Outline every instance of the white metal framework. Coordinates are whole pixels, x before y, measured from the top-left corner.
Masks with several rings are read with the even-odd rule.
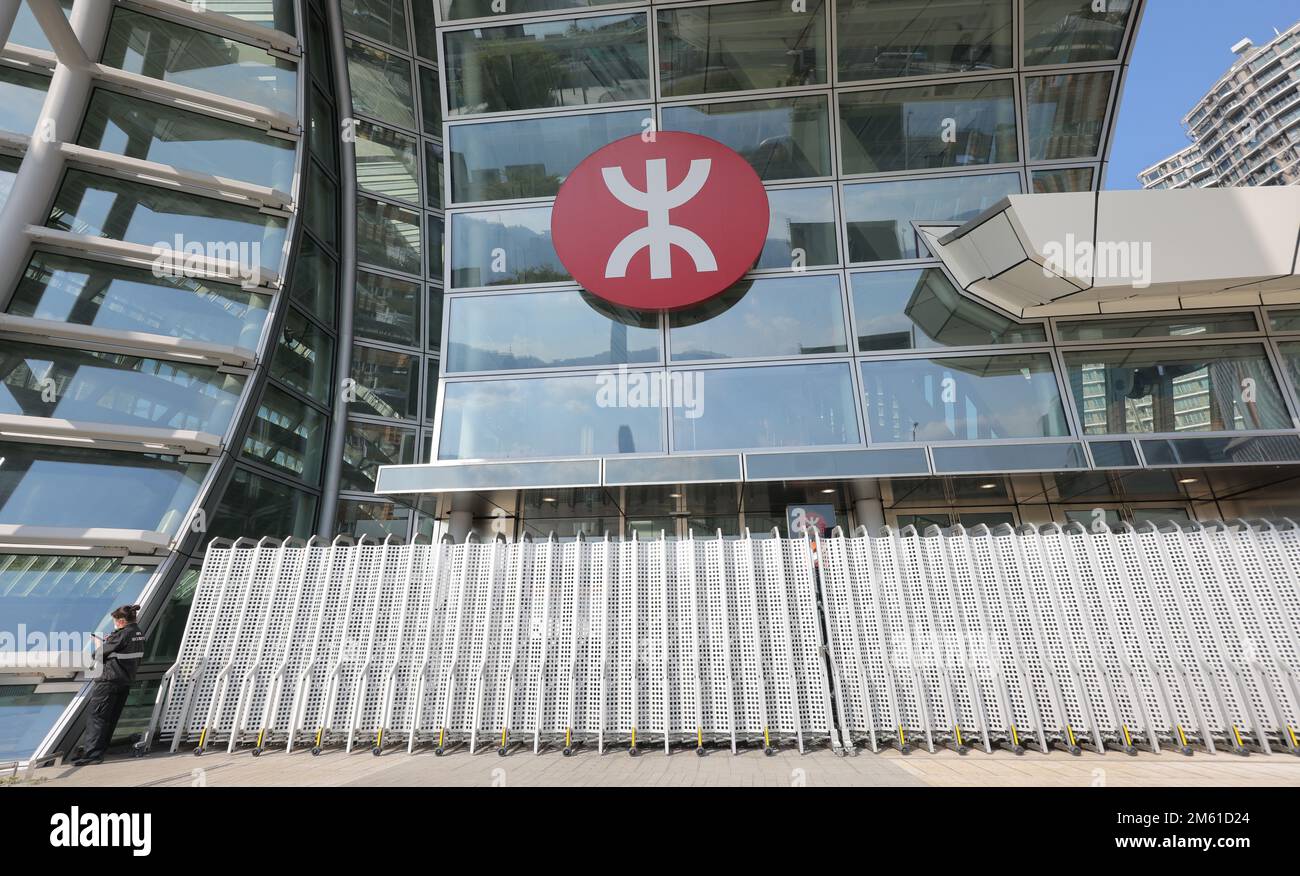
[[[431,743],[439,754],[463,744],[472,753],[488,739],[503,755],[516,746],[596,746],[730,747],[830,744],[835,750],[935,747],[1063,750],[1300,752],[1300,635],[1300,527],[1286,521],[1093,531],[1071,526],[883,530],[825,539],[758,538],[505,541],[428,544],[347,540],[214,543],[208,551],[178,661],[165,677],[142,752],[156,733],[201,752],[214,744],[322,748]]]

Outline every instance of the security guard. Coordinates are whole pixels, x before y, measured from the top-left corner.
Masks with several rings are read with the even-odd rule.
[[[77,766],[101,763],[125,704],[140,662],[144,655],[146,637],[136,624],[139,605],[117,607],[111,614],[116,629],[102,640],[99,655],[102,662],[100,676],[94,680],[90,697],[85,747],[82,757],[72,762]]]

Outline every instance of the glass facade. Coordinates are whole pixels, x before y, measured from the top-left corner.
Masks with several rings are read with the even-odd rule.
[[[114,9],[99,61],[144,79],[141,89],[95,88],[69,144],[164,166],[151,177],[74,161],[50,191],[36,222],[70,237],[29,251],[3,308],[20,328],[0,341],[0,415],[101,426],[210,432],[221,444],[208,458],[147,447],[140,431],[130,449],[6,438],[0,447],[0,523],[163,532],[184,558],[154,584],[152,652],[133,704],[144,705],[175,652],[205,544],[213,537],[442,535],[455,497],[411,509],[374,492],[379,467],[435,460],[458,464],[609,459],[649,478],[662,456],[709,460],[691,471],[768,471],[767,481],[567,489],[544,483],[502,499],[517,533],[716,534],[784,527],[786,506],[819,499],[850,521],[846,485],[880,452],[882,497],[895,524],[1029,522],[1035,501],[1061,522],[1092,499],[1058,479],[1078,460],[1116,459],[1137,470],[1183,432],[1199,433],[1206,459],[1232,457],[1215,439],[1294,431],[1300,363],[1300,319],[1284,308],[1023,321],[969,298],[926,248],[915,223],[964,223],[1011,193],[1092,191],[1100,182],[1136,4],[1031,0],[841,0],[649,3],[575,0],[352,0],[206,4],[297,38],[301,53],[186,16],[187,24],[128,5]],[[686,131],[720,140],[752,165],[769,195],[770,227],[754,267],[715,299],[678,311],[651,314],[608,305],[574,283],[550,242],[551,201],[579,162],[606,143],[659,131]],[[102,550],[90,557],[0,556],[0,608],[50,626],[95,626],[108,608],[143,594],[157,567],[125,565]],[[159,275],[115,243],[147,248],[178,238],[230,246],[284,284]],[[64,704],[0,679],[0,737],[9,748],[35,745]],[[42,115],[47,74],[0,67],[0,128],[28,138]],[[1141,491],[1107,471],[1117,521],[1196,513],[1164,484]],[[283,191],[279,207],[184,182],[194,173]],[[986,476],[962,477],[961,473],[1032,466],[1039,492]],[[146,87],[149,80],[192,88],[200,95],[180,105]],[[67,584],[38,599],[26,585],[36,573]],[[0,159],[0,197],[20,170],[12,154]],[[40,49],[40,31],[21,18],[14,37]],[[785,472],[830,472],[814,488]]]

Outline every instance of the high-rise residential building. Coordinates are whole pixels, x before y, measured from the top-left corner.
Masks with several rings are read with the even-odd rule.
[[[798,507],[845,526],[1063,522],[1097,516],[1116,521],[1298,513],[1278,451],[1223,457],[1191,471],[1143,455],[1141,439],[1296,437],[1300,310],[1242,299],[1209,310],[1082,308],[1029,317],[973,295],[920,226],[961,226],[1020,194],[1098,192],[1142,3],[1125,0],[774,0],[646,3],[570,0],[23,0],[0,58],[0,348],[6,349],[0,430],[0,678],[0,762],[67,748],[80,731],[82,632],[102,631],[113,606],[140,602],[151,645],[120,733],[139,729],[176,654],[204,552],[211,539],[613,534],[726,535],[786,528]],[[581,288],[555,250],[550,219],[557,192],[584,159],[612,142],[680,131],[712,138],[752,167],[770,214],[758,257],[730,289],[685,309],[629,309]],[[650,405],[635,400],[656,386],[670,395]]]
[[[1192,144],[1138,174],[1145,189],[1290,185],[1300,182],[1300,21],[1263,46],[1255,46],[1250,39],[1242,39],[1231,48],[1236,58],[1230,68],[1182,120]]]

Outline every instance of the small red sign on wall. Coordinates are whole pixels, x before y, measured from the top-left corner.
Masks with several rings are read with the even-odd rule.
[[[559,258],[577,282],[593,294],[619,305],[644,310],[667,310],[688,307],[722,292],[753,267],[765,242],[769,221],[768,199],[758,175],[740,155],[719,142],[697,135],[678,132],[658,132],[653,135],[633,135],[603,147],[585,158],[565,181],[557,195],[551,218],[552,240]]]

